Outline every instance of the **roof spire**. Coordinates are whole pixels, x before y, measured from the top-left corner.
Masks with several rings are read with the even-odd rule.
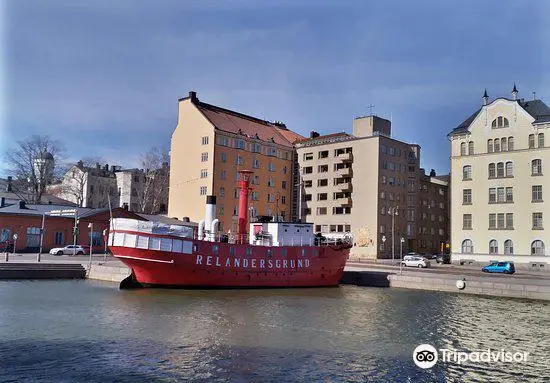
[[[512,93],[514,101],[515,100],[517,100],[518,93],[519,93],[516,87],[516,86],[515,82],[514,85],[513,89],[511,93]]]
[[[487,89],[485,87],[485,90],[482,99],[483,97],[483,105],[487,105],[488,104],[488,100],[489,98],[487,93]]]

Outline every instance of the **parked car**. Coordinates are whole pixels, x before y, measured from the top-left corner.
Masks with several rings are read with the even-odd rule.
[[[496,273],[502,273],[511,274],[515,273],[515,267],[513,262],[498,262],[494,261],[489,265],[481,267],[483,272]]]
[[[450,254],[442,253],[436,255],[436,262],[439,264],[449,264],[451,263],[451,259]]]
[[[402,263],[404,265],[402,266],[411,267],[426,268],[430,266],[430,262],[428,259],[418,256],[408,255],[404,256]]]
[[[78,245],[67,245],[67,246],[60,248],[52,248],[49,253],[55,255],[81,255],[85,254],[85,250],[82,246]]]
[[[436,260],[437,256],[437,254],[427,254],[422,256],[430,260]]]

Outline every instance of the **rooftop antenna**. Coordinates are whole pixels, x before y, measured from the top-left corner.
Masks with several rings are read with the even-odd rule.
[[[375,106],[371,104],[367,107],[369,110],[369,115],[371,115],[372,117],[373,113],[372,115],[372,110]]]

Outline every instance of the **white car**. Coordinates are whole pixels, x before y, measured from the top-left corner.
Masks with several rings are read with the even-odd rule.
[[[413,267],[424,268],[430,267],[430,261],[425,258],[419,256],[407,255],[403,258],[403,261],[401,262],[403,266],[409,267]]]
[[[52,248],[49,252],[49,254],[58,255],[82,255],[85,253],[85,249],[82,246],[78,245],[68,245],[62,248]]]

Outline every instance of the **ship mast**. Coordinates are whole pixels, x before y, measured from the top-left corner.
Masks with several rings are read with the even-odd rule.
[[[248,196],[250,188],[250,177],[253,172],[249,170],[239,170],[238,172],[240,175],[238,183],[238,188],[240,189],[239,198],[238,224],[237,243],[241,244],[246,243],[247,233],[248,209]]]

